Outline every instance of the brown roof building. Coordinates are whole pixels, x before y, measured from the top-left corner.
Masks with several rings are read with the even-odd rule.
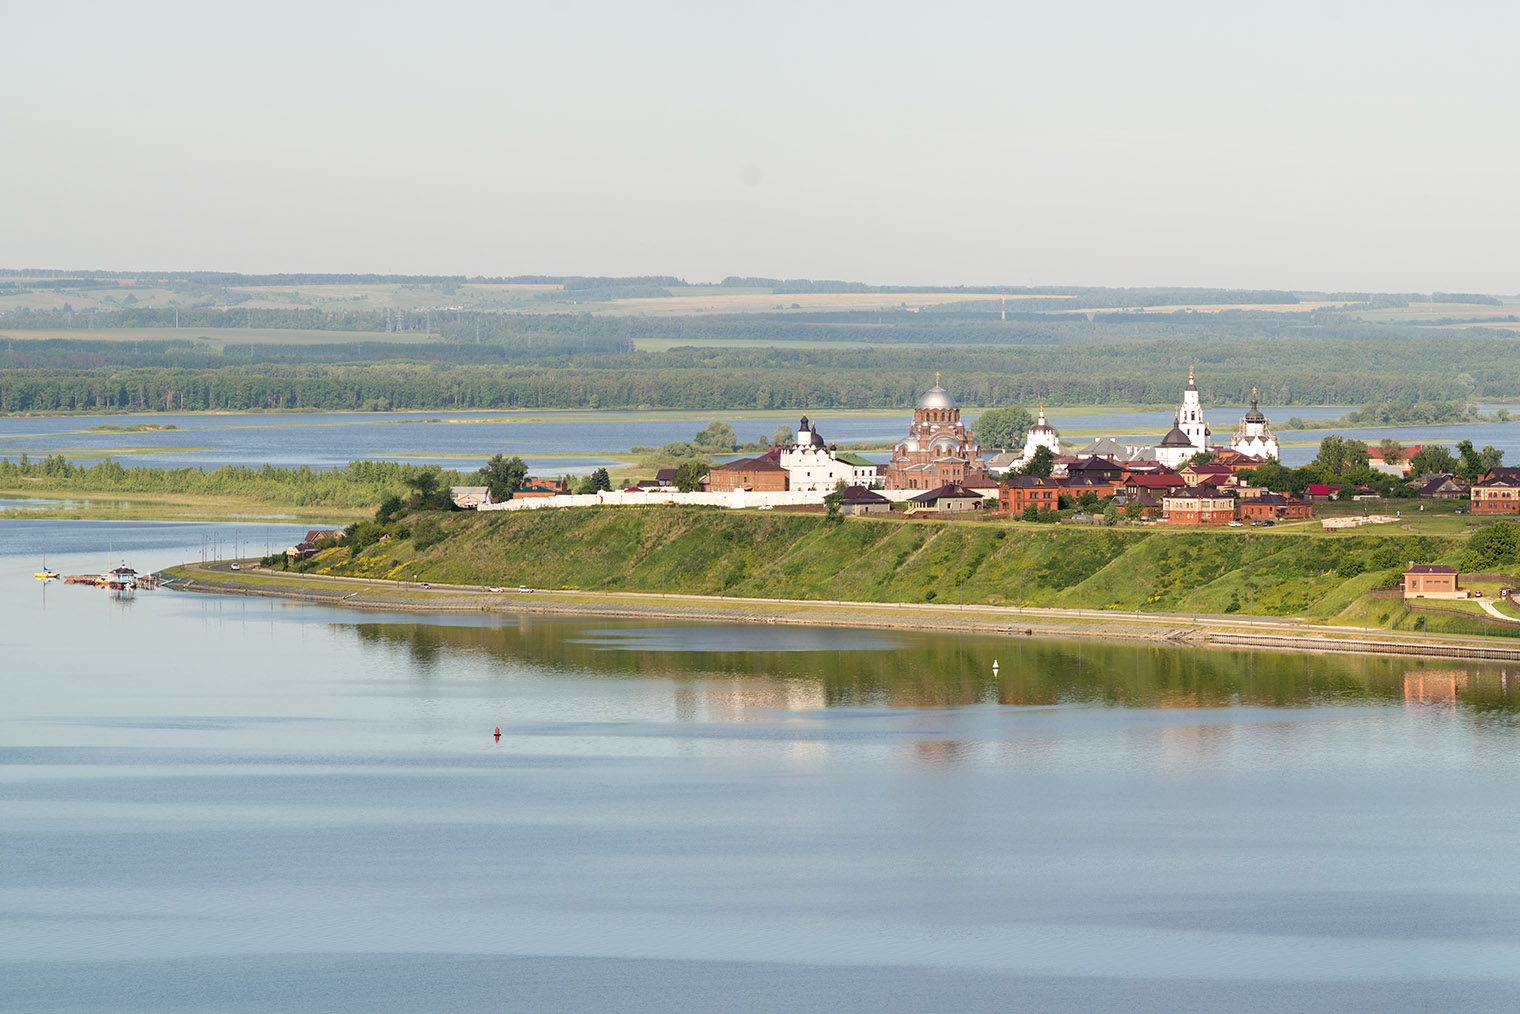
[[[788,472],[772,457],[762,456],[755,458],[743,458],[720,465],[713,466],[709,471],[707,479],[707,490],[715,492],[730,492],[735,490],[777,492],[787,490]]]

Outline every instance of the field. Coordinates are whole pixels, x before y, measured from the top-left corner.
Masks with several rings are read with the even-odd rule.
[[[0,340],[28,341],[57,340],[113,342],[167,341],[200,341],[219,349],[242,347],[253,345],[325,345],[332,346],[366,344],[408,345],[424,343],[435,337],[422,332],[365,332],[301,329],[252,328],[159,327],[95,329],[82,327],[69,329],[39,330],[0,330]]]

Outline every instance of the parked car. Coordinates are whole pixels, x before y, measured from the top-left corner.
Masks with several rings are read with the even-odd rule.
[[[1242,527],[1245,525],[1239,521],[1231,521],[1227,523],[1229,527]]]

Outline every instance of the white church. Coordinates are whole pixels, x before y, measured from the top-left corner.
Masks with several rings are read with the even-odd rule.
[[[1212,442],[1212,431],[1203,415],[1200,397],[1195,381],[1194,370],[1190,368],[1182,402],[1174,416],[1174,425],[1157,445],[1124,446],[1109,438],[1101,439],[1086,450],[1087,455],[1100,454],[1128,464],[1153,460],[1164,467],[1177,469],[1198,452],[1219,450]],[[1279,457],[1279,444],[1267,418],[1259,409],[1257,390],[1253,387],[1250,407],[1228,447],[1234,452],[1262,459]]]
[[[881,485],[882,467],[857,455],[839,452],[836,448],[826,446],[814,423],[803,415],[794,443],[781,450],[777,463],[788,473],[787,488],[792,491],[832,491],[842,482],[847,486],[862,486],[868,488]]]

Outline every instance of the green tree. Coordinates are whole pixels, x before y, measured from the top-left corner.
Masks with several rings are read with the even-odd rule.
[[[794,433],[788,425],[782,424],[777,429],[770,439],[770,446],[781,447],[788,446],[794,442]]]
[[[678,490],[682,492],[690,492],[699,489],[709,470],[706,464],[696,461],[687,461],[677,467],[673,481]]]
[[[1206,451],[1199,451],[1188,458],[1184,464],[1194,466],[1206,465],[1212,463],[1214,459],[1213,453]]]
[[[1366,444],[1359,440],[1343,438],[1337,435],[1331,435],[1322,439],[1317,456],[1314,463],[1328,476],[1337,476],[1358,466],[1366,466],[1368,461],[1368,449]]]
[[[978,418],[975,425],[975,438],[983,448],[1016,448],[1022,445],[1028,430],[1033,425],[1034,419],[1027,410],[1019,406],[1011,406],[988,410]]]
[[[1030,522],[1039,520],[1039,516],[1040,512],[1035,504],[1027,504],[1023,509],[1021,513],[1021,520]]]
[[[1406,451],[1402,444],[1393,438],[1384,438],[1379,445],[1382,459],[1387,464],[1396,464],[1404,459]]]
[[[515,456],[507,458],[500,454],[494,454],[486,465],[476,472],[475,476],[481,483],[490,489],[492,497],[498,501],[510,500],[516,492],[520,490],[527,476],[527,465],[521,457]]]
[[[836,489],[825,496],[823,500],[826,510],[826,519],[833,521],[842,520],[841,510],[843,499],[843,492]]]
[[[732,452],[738,447],[739,442],[731,425],[725,422],[713,421],[705,428],[697,433],[693,442],[700,447],[723,452]]]
[[[608,470],[604,467],[593,470],[590,477],[593,487],[593,492],[598,491],[610,491],[612,487],[610,476]]]
[[[1021,474],[1045,478],[1049,477],[1054,466],[1054,456],[1050,449],[1042,445],[1037,447],[1028,464],[1021,470]]]
[[[1139,520],[1143,515],[1144,508],[1140,501],[1136,498],[1132,497],[1126,503],[1123,510],[1124,517],[1128,520]]]
[[[1457,474],[1463,480],[1470,483],[1477,480],[1486,470],[1483,466],[1483,458],[1481,453],[1475,450],[1471,440],[1462,440],[1455,446],[1460,457]]]
[[[1117,524],[1120,517],[1120,510],[1114,503],[1110,502],[1104,509],[1103,514],[1103,525],[1112,527]]]
[[[1501,466],[1504,455],[1504,452],[1486,444],[1480,453],[1481,465],[1484,472]]]
[[[1456,472],[1458,463],[1456,459],[1446,447],[1439,445],[1426,445],[1412,455],[1410,459],[1411,474],[1416,476],[1428,474],[1452,474]]]

